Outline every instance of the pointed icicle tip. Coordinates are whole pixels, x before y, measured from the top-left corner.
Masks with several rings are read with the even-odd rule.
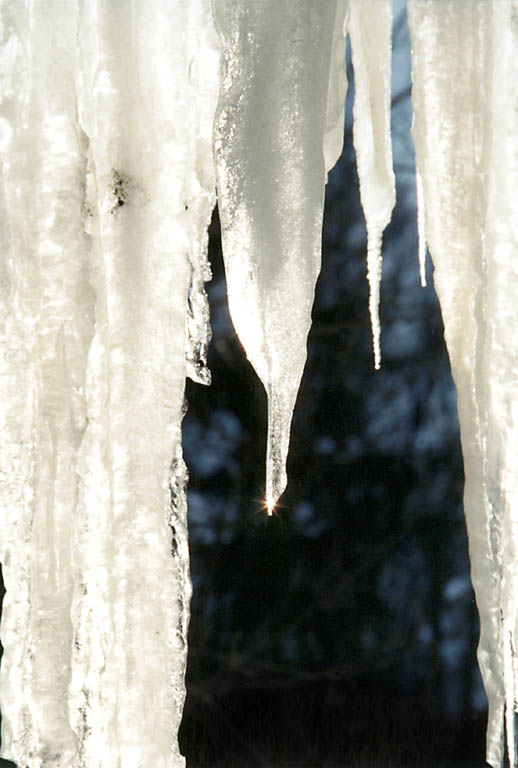
[[[268,424],[266,470],[266,504],[268,516],[272,515],[275,507],[287,484],[286,463],[289,444],[289,438],[293,404],[288,404],[281,394],[282,390],[277,386],[271,385],[267,387],[268,399]]]
[[[370,292],[369,301],[369,309],[372,333],[374,358],[374,366],[376,370],[380,370],[381,362],[380,329],[379,311],[380,295],[380,288],[382,264],[381,247],[381,234],[377,231],[368,234],[367,265],[367,274]]]
[[[422,176],[417,168],[416,170],[416,185],[417,207],[418,239],[418,248],[421,286],[426,288],[426,243],[425,220],[424,195]]]

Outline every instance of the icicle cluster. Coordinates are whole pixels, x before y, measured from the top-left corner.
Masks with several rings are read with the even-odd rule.
[[[186,523],[185,469],[181,455],[180,432],[186,372],[205,380],[204,350],[208,339],[203,282],[207,277],[206,232],[215,198],[215,176],[212,158],[212,121],[217,98],[219,53],[209,0],[137,0],[126,4],[101,0],[9,2],[0,2],[2,284],[0,405],[1,409],[1,557],[6,588],[2,621],[3,660],[1,670],[2,754],[24,768],[171,768],[185,764],[178,751],[177,732],[182,714],[190,585]]]
[[[356,87],[354,139],[368,236],[367,262],[375,367],[380,365],[379,305],[382,237],[395,201],[390,134],[391,0],[169,0],[135,0],[130,4],[93,0],[0,0],[1,293],[0,400],[2,437],[0,461],[1,557],[7,587],[1,633],[5,650],[0,679],[3,755],[28,768],[172,767],[184,765],[175,740],[183,706],[189,583],[185,495],[186,473],[179,445],[185,375],[207,384],[206,350],[210,337],[204,282],[211,276],[206,258],[207,228],[217,181],[230,309],[238,335],[267,392],[269,405],[266,502],[270,513],[284,489],[291,417],[304,365],[315,283],[319,272],[323,199],[327,174],[341,153],[346,90],[345,39],[350,36]],[[429,245],[458,396],[466,474],[465,502],[474,582],[481,619],[479,659],[490,704],[488,761],[500,767],[507,742],[511,765],[516,766],[514,722],[517,703],[518,534],[517,425],[518,307],[513,290],[516,277],[518,150],[518,0],[408,0],[412,45],[421,271]]]
[[[306,358],[306,343],[316,282],[320,268],[322,216],[327,173],[341,154],[346,91],[345,58],[345,34],[349,31],[356,71],[355,144],[357,149],[361,191],[369,236],[368,274],[371,287],[371,307],[376,367],[379,363],[379,328],[378,315],[381,238],[395,201],[390,138],[390,64],[392,11],[390,0],[328,0],[323,4],[310,0],[237,3],[233,0],[215,0],[215,20],[221,43],[222,66],[220,98],[216,115],[214,148],[228,296],[233,323],[250,360],[263,383],[268,396],[268,428],[266,502],[269,514],[286,486],[286,463],[292,414]]]

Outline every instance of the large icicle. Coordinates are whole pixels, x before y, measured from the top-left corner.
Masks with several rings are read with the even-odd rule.
[[[371,319],[375,368],[379,369],[381,361],[379,307],[382,264],[381,248],[383,232],[390,221],[395,201],[395,181],[393,172],[390,123],[391,107],[391,58],[392,0],[351,0],[348,25],[355,77],[354,133],[354,144],[356,150],[361,199],[366,221],[368,239],[367,270],[370,289],[369,307]]]
[[[342,143],[338,138],[344,106],[345,88],[344,70],[345,48],[344,25],[346,3],[342,0],[317,3],[312,0],[265,0],[261,2],[237,3],[232,0],[215,0],[215,18],[222,46],[221,93],[215,125],[215,150],[224,254],[230,310],[234,324],[248,356],[265,387],[268,397],[269,420],[268,427],[266,499],[269,513],[286,486],[286,462],[293,409],[306,358],[306,340],[310,325],[314,289],[320,266],[322,212],[326,174],[324,140],[328,163],[335,161]]]
[[[73,765],[78,740],[69,723],[68,706],[73,630],[70,615],[73,581],[71,553],[78,489],[77,452],[85,427],[84,381],[88,348],[93,334],[93,294],[88,282],[89,241],[83,226],[84,141],[76,121],[73,72],[75,63],[76,11],[74,4],[50,0],[46,3],[0,4],[2,32],[1,59],[2,197],[2,266],[0,366],[1,449],[0,550],[6,588],[1,627],[4,650],[0,681],[0,704],[2,711],[2,755],[24,766]]]
[[[175,741],[183,706],[189,583],[186,573],[187,549],[184,520],[170,520],[168,480],[172,458],[179,440],[185,375],[186,310],[191,268],[188,254],[199,251],[214,200],[210,138],[218,66],[213,53],[201,68],[199,61],[211,51],[209,2],[140,1],[128,6],[85,0],[81,6],[79,118],[89,141],[89,161],[97,202],[91,224],[93,243],[93,278],[97,293],[96,332],[91,352],[92,376],[88,383],[89,425],[82,448],[80,470],[84,481],[75,551],[76,584],[74,615],[77,639],[72,684],[74,726],[82,734],[85,767],[108,765],[169,766],[183,764]],[[181,456],[176,456],[176,472],[181,471]],[[121,697],[121,678],[126,684]]]
[[[206,273],[204,250],[215,185],[212,157],[212,122],[217,96],[218,53],[209,0],[136,0],[130,4],[85,0],[43,0],[29,3],[1,2],[2,40],[2,216],[2,364],[1,555],[7,589],[2,620],[2,755],[30,768],[150,768],[171,768],[185,764],[176,744],[183,703],[189,592],[184,470],[179,442],[186,366],[203,378],[204,314],[199,288]],[[190,284],[192,313],[188,324],[188,294]]]
[[[441,304],[448,348],[457,391],[466,481],[464,501],[468,528],[472,577],[481,623],[478,657],[489,702],[487,761],[493,766],[502,766],[506,741],[511,766],[517,766],[514,725],[517,699],[518,539],[518,303],[516,298],[518,247],[518,24],[518,5],[515,0],[408,0],[411,35],[415,144],[418,169],[422,182],[424,232],[435,267],[434,280]]]

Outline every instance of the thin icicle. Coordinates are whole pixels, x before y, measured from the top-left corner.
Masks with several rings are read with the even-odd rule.
[[[187,338],[186,345],[187,375],[194,381],[207,385],[211,383],[211,375],[207,363],[207,352],[211,337],[209,306],[204,284],[212,279],[211,268],[208,259],[208,233],[207,220],[216,202],[215,174],[212,150],[213,128],[213,114],[219,83],[219,50],[211,12],[212,4],[206,1],[191,5],[191,15],[188,28],[192,44],[197,54],[191,57],[189,63],[189,82],[191,122],[195,129],[191,138],[193,157],[195,161],[196,174],[189,175],[186,182],[189,195],[185,202],[185,212],[190,229],[189,233],[191,274],[188,296]]]
[[[370,289],[369,306],[372,330],[375,368],[379,369],[381,361],[379,312],[381,272],[382,268],[381,246],[383,233],[390,220],[395,201],[395,181],[393,172],[390,125],[391,95],[390,77],[391,61],[392,0],[350,0],[348,28],[351,41],[352,57],[355,75],[354,140],[357,157],[361,199],[366,221],[368,239],[367,260],[367,272]]]
[[[418,240],[418,256],[421,286],[426,288],[426,251],[427,247],[426,242],[425,215],[425,209],[423,183],[419,168],[416,168],[416,186],[417,208]]]
[[[326,172],[330,171],[339,159],[343,149],[344,137],[345,104],[348,86],[345,56],[346,30],[349,0],[338,0],[336,4],[336,12],[331,53],[327,106],[326,129],[324,140],[324,156]]]
[[[190,252],[191,273],[188,294],[188,306],[186,352],[186,373],[192,380],[205,385],[211,385],[211,375],[207,363],[207,356],[208,348],[211,338],[210,315],[208,299],[204,284],[212,278],[211,268],[206,255],[208,237],[206,233],[201,240],[202,245],[201,252]]]
[[[343,28],[346,6],[342,0],[316,4],[313,0],[294,3],[283,0],[265,0],[259,3],[237,3],[232,0],[215,0],[215,18],[222,45],[222,72],[220,98],[215,125],[215,149],[225,265],[231,317],[248,356],[265,387],[268,397],[268,429],[266,503],[270,513],[286,485],[286,462],[292,413],[306,357],[306,340],[310,325],[314,290],[320,266],[321,232],[326,166],[338,156],[345,84],[339,48],[345,49]]]

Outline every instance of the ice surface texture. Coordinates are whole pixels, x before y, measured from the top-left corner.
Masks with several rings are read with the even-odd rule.
[[[184,764],[176,741],[183,705],[189,596],[184,467],[181,455],[180,432],[186,371],[204,377],[203,347],[207,345],[201,281],[206,277],[206,231],[214,201],[215,177],[212,158],[212,121],[217,98],[218,53],[209,0],[136,0],[127,4],[102,0],[14,2],[0,2],[1,40],[0,51],[2,168],[0,198],[2,221],[1,359],[1,556],[7,590],[2,621],[3,662],[1,671],[2,755],[25,767],[173,768]]]
[[[264,0],[249,3],[215,0],[215,19],[221,42],[222,67],[220,96],[215,123],[215,157],[229,304],[234,325],[248,356],[268,394],[268,431],[266,501],[269,513],[286,486],[286,463],[292,414],[306,358],[306,340],[310,325],[315,286],[320,267],[322,213],[327,172],[341,153],[346,86],[345,68],[345,37],[347,14],[357,75],[355,118],[359,127],[355,133],[362,193],[369,235],[368,267],[377,366],[379,362],[379,324],[376,316],[379,293],[381,236],[395,202],[390,143],[390,72],[391,0],[332,0],[317,4],[311,0]]]
[[[286,485],[286,462],[292,413],[306,358],[306,340],[310,325],[315,283],[320,269],[322,216],[326,175],[323,147],[327,126],[327,107],[331,58],[337,10],[337,0],[316,5],[312,0],[265,0],[261,2],[237,3],[232,0],[215,0],[215,19],[221,42],[222,55],[221,92],[215,123],[215,154],[228,298],[233,323],[250,360],[263,383],[269,399],[266,500],[270,512]],[[343,30],[344,17],[336,22]]]
[[[501,766],[504,754],[504,722],[510,763],[516,767],[514,723],[517,704],[518,535],[518,312],[517,289],[518,264],[518,3],[514,0],[409,0],[408,7],[411,35],[414,120],[413,129],[421,194],[422,237],[426,239],[435,267],[434,281],[440,301],[453,375],[457,390],[466,481],[464,503],[468,529],[472,579],[482,624],[478,657],[489,702],[487,757],[492,766]]]
[[[380,360],[378,308],[382,236],[395,202],[390,142],[390,0],[136,0],[128,3],[99,0],[0,0],[0,241],[0,496],[0,552],[7,590],[1,628],[5,651],[0,674],[3,755],[28,768],[172,768],[183,765],[176,740],[183,705],[189,596],[184,465],[180,440],[185,375],[207,384],[206,350],[210,335],[204,283],[211,275],[206,258],[207,226],[214,200],[213,133],[230,309],[240,339],[267,392],[269,404],[266,499],[270,513],[286,484],[286,462],[292,413],[304,365],[314,290],[319,270],[324,186],[342,145],[345,93],[345,34],[349,30],[356,84],[354,137],[368,236],[368,274],[376,367]],[[466,476],[465,501],[473,579],[481,620],[479,659],[489,700],[488,760],[500,767],[507,741],[511,765],[516,766],[514,724],[517,698],[518,536],[518,303],[516,299],[518,148],[518,0],[409,0],[421,263],[429,244],[458,398]]]

